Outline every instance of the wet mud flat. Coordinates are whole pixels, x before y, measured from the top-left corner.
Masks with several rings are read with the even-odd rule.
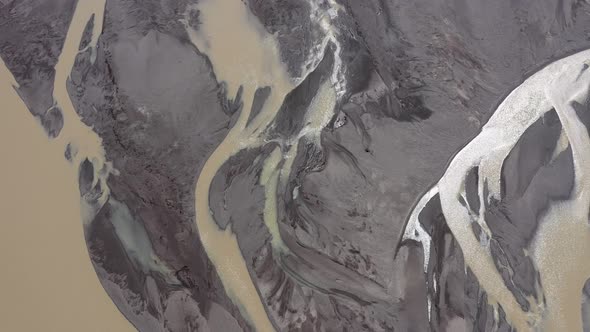
[[[490,167],[498,167],[498,157],[468,172],[461,209],[468,208],[475,221],[481,213],[487,223],[474,222],[460,235],[453,226],[444,197],[434,192],[423,200],[424,195],[448,170],[449,160],[478,135],[505,96],[545,64],[588,47],[584,29],[589,20],[586,3],[520,1],[508,4],[477,2],[321,1],[106,1],[102,11],[70,25],[77,3],[63,0],[51,5],[38,1],[8,2],[0,7],[1,23],[12,28],[0,34],[0,55],[19,85],[18,93],[50,141],[60,143],[59,153],[73,168],[81,204],[85,238],[96,273],[115,305],[137,330],[202,331],[279,331],[499,330],[526,329],[534,325],[516,321],[514,311],[544,314],[539,308],[557,283],[546,278],[533,254],[538,232],[560,238],[544,219],[554,204],[570,200],[576,181],[576,160],[559,116],[554,110],[530,125],[500,163],[501,171],[484,183]],[[490,248],[490,264],[515,305],[508,307],[470,265],[471,254],[462,240],[465,234]],[[578,304],[571,311],[588,307],[580,285]],[[586,124],[585,104],[581,102],[575,113]],[[85,135],[70,135],[72,120]],[[91,150],[82,143],[88,133]]]

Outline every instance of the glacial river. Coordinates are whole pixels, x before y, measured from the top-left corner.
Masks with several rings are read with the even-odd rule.
[[[270,331],[274,330],[250,276],[235,235],[229,226],[226,230],[220,229],[212,218],[209,205],[209,191],[213,178],[223,164],[233,155],[243,149],[259,147],[266,142],[265,131],[272,123],[285,98],[310,72],[306,72],[299,78],[290,77],[280,55],[274,36],[267,33],[256,17],[251,14],[245,4],[238,0],[206,0],[198,2],[202,23],[197,31],[187,28],[192,41],[211,61],[218,80],[226,83],[229,98],[233,98],[241,85],[243,107],[237,121],[224,140],[208,159],[199,176],[196,186],[196,221],[200,237],[209,257],[214,264],[228,294],[257,331]],[[264,211],[264,221],[272,236],[273,249],[285,250],[280,237],[276,217],[276,190],[278,181],[287,177],[297,149],[297,142],[290,142],[291,146],[288,152],[276,149],[266,161],[261,181],[266,187],[267,196]],[[311,137],[318,134],[332,116],[337,92],[331,84],[325,84],[320,90],[306,114],[310,124],[299,135]],[[260,113],[248,124],[255,90],[263,87],[271,87],[271,92]],[[333,35],[327,34],[321,45],[325,48],[328,40],[333,40]],[[325,27],[330,22],[323,18]],[[277,165],[283,161],[280,170]]]
[[[417,222],[417,216],[428,200],[436,193],[440,194],[441,206],[449,227],[462,249],[466,263],[472,270],[493,305],[502,305],[508,320],[519,331],[541,330],[546,331],[582,331],[581,302],[584,283],[590,276],[590,232],[588,221],[590,198],[590,140],[588,132],[571,105],[572,101],[583,102],[587,96],[590,83],[590,72],[583,69],[590,58],[590,49],[559,60],[552,63],[530,77],[508,95],[478,135],[454,157],[440,181],[419,201],[409,221],[405,237],[418,239],[427,251],[430,246],[430,238]],[[466,206],[462,205],[458,197],[466,197],[465,180],[468,173],[473,167],[479,167],[480,188],[479,192],[480,212],[476,220],[484,231],[488,230],[483,211],[485,196],[480,184],[487,180],[490,194],[499,199],[501,173],[503,161],[527,128],[552,108],[556,110],[563,127],[563,132],[572,150],[574,160],[575,182],[571,199],[558,202],[552,202],[547,212],[541,217],[540,226],[529,251],[540,274],[542,289],[546,304],[541,300],[529,299],[532,303],[530,312],[524,312],[506,286],[494,264],[488,245],[480,243],[473,234],[470,223],[473,217]],[[564,149],[559,143],[556,149]]]
[[[590,74],[586,71],[574,82],[586,60],[590,58],[590,51],[584,51],[552,63],[528,79],[505,99],[478,136],[456,155],[438,184],[431,190],[423,203],[436,193],[440,194],[442,208],[452,232],[463,250],[466,261],[493,303],[502,305],[511,324],[522,331],[535,329],[581,331],[581,290],[589,274],[590,233],[587,222],[590,198],[590,138],[568,102],[585,97],[585,89],[590,83]],[[54,97],[64,114],[64,127],[57,139],[49,140],[38,122],[28,111],[12,87],[17,85],[4,63],[0,63],[0,98],[3,110],[0,114],[0,152],[3,157],[3,170],[0,174],[0,204],[4,217],[0,227],[0,256],[8,272],[3,275],[0,290],[3,295],[0,309],[3,326],[9,330],[102,331],[130,331],[135,330],[119,312],[100,285],[89,258],[83,234],[83,221],[88,221],[89,214],[80,198],[77,181],[78,165],[87,157],[98,171],[94,181],[105,181],[112,168],[106,159],[100,138],[78,118],[66,89],[66,82],[74,62],[84,27],[94,12],[95,16],[93,37],[90,47],[94,47],[101,29],[104,1],[82,0],[78,3],[56,70]],[[257,331],[274,330],[251,278],[231,227],[221,230],[212,218],[209,205],[209,189],[214,176],[226,161],[242,149],[258,147],[266,142],[265,131],[271,125],[285,98],[305,77],[291,78],[281,60],[275,40],[239,0],[204,0],[199,2],[202,23],[198,32],[188,29],[192,42],[209,57],[219,80],[227,83],[228,96],[234,97],[241,85],[243,108],[236,123],[204,165],[196,184],[196,220],[201,240],[229,295]],[[473,166],[480,166],[482,177],[488,178],[491,194],[498,193],[502,162],[526,129],[552,107],[556,109],[573,152],[576,177],[572,199],[552,205],[541,221],[542,225],[530,249],[541,276],[546,304],[537,303],[531,312],[523,312],[503,282],[493,263],[489,249],[472,236],[469,213],[457,199],[464,191],[465,176]],[[266,187],[267,201],[264,210],[265,223],[273,237],[273,249],[286,250],[281,240],[276,219],[276,203],[272,197],[281,178],[288,176],[290,164],[298,149],[295,139],[287,151],[275,150],[266,161],[261,180]],[[321,87],[306,117],[310,122],[297,138],[308,136],[312,141],[331,118],[338,90],[334,81]],[[255,89],[266,86],[271,87],[271,93],[260,113],[248,124]],[[63,153],[69,143],[77,150],[71,163],[64,160]],[[417,229],[426,248],[430,240]],[[486,229],[485,220],[476,220]],[[415,216],[424,204],[418,204]]]
[[[18,85],[4,63],[0,60],[0,98],[2,102],[0,116],[0,153],[3,157],[0,175],[0,207],[3,217],[0,227],[0,256],[5,272],[0,279],[0,292],[2,296],[0,303],[0,320],[5,331],[135,331],[133,327],[121,314],[103,289],[91,263],[84,238],[82,219],[87,217],[88,213],[81,202],[78,186],[78,163],[87,157],[98,167],[109,167],[105,160],[101,142],[97,135],[79,120],[66,90],[66,83],[76,56],[83,31],[91,15],[95,14],[94,32],[91,47],[95,45],[102,27],[102,18],[105,2],[96,0],[80,0],[68,31],[67,38],[56,68],[54,99],[64,112],[64,126],[60,135],[54,140],[49,140],[38,120],[32,116],[14,89]],[[69,142],[79,151],[70,164],[64,157],[64,151]]]

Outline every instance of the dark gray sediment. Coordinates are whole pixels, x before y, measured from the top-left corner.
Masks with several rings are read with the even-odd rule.
[[[439,197],[435,195],[418,214],[419,223],[431,240],[428,254],[416,240],[401,241],[409,215],[419,198],[439,180],[453,155],[479,132],[501,100],[530,74],[555,59],[590,46],[586,30],[590,23],[587,3],[566,1],[426,1],[341,0],[331,1],[242,1],[278,43],[280,56],[292,77],[303,80],[286,96],[260,147],[241,150],[226,161],[212,181],[209,199],[211,213],[220,229],[231,228],[264,308],[275,328],[281,331],[391,331],[513,330],[501,306],[495,309],[469,267],[444,218]],[[85,226],[90,255],[103,286],[123,314],[141,331],[249,331],[253,329],[225,289],[202,244],[195,223],[195,183],[204,164],[226,136],[245,107],[252,107],[248,124],[260,113],[273,90],[268,86],[258,86],[251,105],[243,105],[242,90],[230,97],[207,56],[190,43],[185,24],[198,31],[203,23],[198,1],[108,0],[103,26],[93,60],[89,46],[95,17],[86,24],[67,88],[79,117],[101,137],[107,158],[115,170],[104,184],[96,184],[94,160],[82,160],[78,179],[80,193],[97,213]],[[485,217],[490,233],[489,246],[496,268],[524,311],[530,310],[529,298],[543,299],[538,271],[528,253],[542,217],[552,203],[569,199],[574,185],[574,161],[557,115],[553,110],[530,126],[502,163],[500,197],[490,197],[475,165],[466,176],[464,202],[474,217]],[[0,1],[0,55],[20,86],[16,90],[51,139],[59,136],[65,120],[53,97],[55,69],[76,1]],[[277,185],[277,224],[284,248],[275,247],[264,219],[265,189],[260,180],[265,161],[276,147],[281,151],[280,169],[292,161],[290,170]],[[344,83],[326,127],[313,139],[306,132],[306,113],[324,82]],[[588,284],[584,287],[581,307],[587,331],[590,314]],[[590,126],[588,103],[573,105],[585,126]],[[327,31],[320,20],[327,16],[335,38],[320,48]],[[75,161],[76,145],[67,145],[64,158]],[[471,231],[483,242],[481,226],[474,222]],[[484,186],[484,199],[480,201],[479,186]],[[98,199],[108,191],[107,201]],[[483,200],[485,215],[479,216]]]

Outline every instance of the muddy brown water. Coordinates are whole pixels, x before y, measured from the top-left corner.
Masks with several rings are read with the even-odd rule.
[[[56,140],[49,140],[37,119],[33,117],[17,94],[13,87],[17,85],[4,63],[0,61],[0,138],[0,152],[3,156],[2,171],[0,175],[0,208],[2,215],[0,226],[0,258],[5,269],[0,280],[0,290],[2,297],[0,304],[0,319],[4,331],[134,331],[133,326],[123,317],[102,287],[91,263],[84,238],[82,220],[88,215],[81,203],[77,180],[79,159],[88,156],[95,164],[107,167],[100,139],[77,116],[66,90],[66,80],[70,73],[84,28],[92,14],[96,15],[94,34],[91,45],[95,45],[101,26],[105,1],[79,1],[56,70],[54,97],[64,112],[64,129]],[[73,163],[66,162],[63,151],[69,141],[77,147],[78,153]]]
[[[237,121],[224,140],[209,158],[203,168],[198,178],[196,188],[196,221],[200,237],[209,257],[214,264],[228,294],[257,331],[270,331],[274,330],[250,276],[236,238],[230,227],[221,230],[212,218],[209,206],[209,190],[213,178],[223,164],[233,155],[244,148],[260,146],[266,142],[265,131],[272,123],[286,96],[303,78],[291,78],[281,60],[274,36],[268,34],[258,20],[248,10],[245,4],[238,0],[199,1],[198,8],[201,13],[202,23],[197,32],[187,27],[191,40],[199,50],[207,55],[211,61],[218,80],[226,82],[229,97],[235,96],[240,86],[243,87],[242,101],[244,105]],[[279,175],[286,177],[297,149],[296,143],[292,143],[292,148],[286,153],[277,150],[267,159],[265,170],[261,180],[266,186],[267,197],[264,209],[265,222],[273,238],[272,243],[274,249],[283,249],[276,219],[276,197],[269,197],[275,194]],[[334,103],[328,98],[320,111],[311,110],[307,131],[317,133],[326,124],[333,111]],[[269,86],[272,90],[260,113],[249,124],[248,121],[256,88]],[[334,87],[328,87],[333,93],[323,92],[320,100],[325,100],[324,95],[335,96]],[[280,170],[276,168],[282,159],[283,165]],[[300,135],[309,135],[303,131]]]
[[[450,228],[463,250],[466,264],[470,267],[492,303],[501,305],[506,313],[507,320],[519,331],[555,331],[561,329],[569,331],[582,331],[581,303],[584,284],[590,275],[588,260],[590,253],[590,230],[588,224],[588,212],[590,204],[590,183],[587,172],[590,166],[590,140],[588,132],[577,116],[571,104],[573,100],[580,101],[587,97],[587,88],[590,83],[590,75],[586,72],[579,74],[590,57],[590,51],[586,50],[554,62],[533,75],[513,91],[501,104],[477,137],[456,154],[438,185],[443,212]],[[527,312],[523,311],[495,268],[489,248],[478,241],[470,230],[470,215],[458,199],[462,194],[466,175],[473,166],[485,165],[483,175],[490,185],[490,192],[498,192],[502,162],[524,131],[529,126],[552,107],[556,109],[574,157],[575,184],[571,199],[563,202],[553,203],[542,218],[541,225],[529,250],[539,271],[545,300],[529,298],[532,303],[531,310]],[[556,149],[564,149],[559,144]]]
[[[19,272],[6,277],[2,287],[6,295],[2,302],[3,306],[12,305],[2,312],[18,313],[3,321],[14,330],[65,330],[130,331],[134,328],[123,318],[102,288],[90,262],[83,236],[83,224],[91,221],[94,213],[80,197],[76,179],[80,162],[88,157],[95,169],[95,182],[100,181],[105,192],[101,198],[103,204],[108,196],[107,177],[117,172],[106,159],[101,139],[79,119],[67,92],[66,84],[78,51],[78,46],[88,19],[95,13],[94,30],[90,46],[93,53],[103,22],[104,1],[87,1],[78,2],[56,70],[54,98],[64,114],[64,128],[57,139],[49,141],[38,123],[30,114],[11,86],[17,84],[3,64],[1,75],[3,107],[10,110],[2,113],[2,134],[5,138],[1,144],[3,154],[11,157],[5,165],[2,207],[9,222],[2,224],[3,261]],[[237,122],[223,142],[209,158],[199,176],[196,187],[196,210],[199,233],[208,254],[215,266],[229,295],[257,331],[274,331],[250,277],[235,237],[230,228],[224,231],[218,228],[209,211],[209,190],[212,178],[227,159],[243,148],[259,146],[266,142],[265,131],[272,122],[286,95],[304,78],[292,79],[280,59],[274,37],[269,35],[241,1],[235,0],[209,1],[199,3],[203,23],[198,32],[189,30],[193,43],[210,57],[216,73],[227,85],[229,95],[234,96],[241,84],[244,89],[242,99],[244,107]],[[335,91],[326,85],[321,100],[329,100],[310,111],[308,127],[300,136],[316,137],[333,112]],[[278,150],[268,163],[276,165],[284,159],[281,169],[268,176],[268,196],[274,196],[278,173],[287,178],[297,147],[297,143],[289,143],[292,147],[286,155]],[[271,86],[271,93],[260,113],[247,125],[254,94],[257,87]],[[277,229],[274,197],[268,197],[265,220],[278,247],[282,246]],[[62,156],[67,144],[72,144],[72,162],[68,163]],[[25,319],[29,313],[34,314],[37,319]]]
[[[3,157],[3,170],[0,174],[0,208],[4,215],[0,227],[0,257],[6,269],[1,280],[0,318],[6,330],[81,331],[134,331],[132,327],[119,312],[102,288],[90,261],[83,235],[83,220],[88,221],[88,212],[81,203],[77,181],[78,164],[84,158],[89,158],[98,170],[107,169],[96,181],[103,181],[112,170],[105,158],[100,138],[78,118],[65,88],[84,28],[93,12],[97,17],[91,45],[95,45],[103,15],[104,1],[79,1],[56,70],[54,97],[64,112],[64,127],[58,139],[49,140],[38,122],[28,111],[12,87],[17,85],[4,65],[0,61],[0,136],[0,152]],[[239,150],[265,143],[264,131],[272,122],[284,98],[296,85],[281,62],[274,40],[239,0],[204,0],[199,5],[203,22],[199,32],[189,31],[194,44],[210,57],[218,78],[227,83],[229,95],[233,96],[242,84],[244,107],[237,122],[223,142],[209,158],[199,176],[196,187],[196,214],[200,237],[230,296],[257,331],[274,331],[254,286],[231,228],[220,230],[211,216],[209,208],[209,190],[212,179],[225,161]],[[491,298],[504,307],[510,322],[522,330],[535,329],[553,331],[559,328],[574,331],[581,330],[580,302],[583,284],[590,274],[587,260],[590,249],[590,233],[586,222],[590,189],[584,171],[589,164],[587,132],[578,124],[579,120],[565,110],[559,114],[571,144],[579,147],[575,156],[577,194],[573,200],[555,205],[547,213],[532,249],[540,272],[547,302],[547,308],[534,308],[532,313],[522,313],[496,271],[488,252],[468,237],[466,218],[450,198],[455,197],[464,174],[481,155],[470,155],[471,150],[489,143],[503,152],[517,140],[519,133],[490,133],[503,123],[516,119],[523,130],[541,113],[536,106],[546,106],[543,86],[524,84],[534,98],[508,105],[492,119],[483,134],[460,153],[440,184],[445,215],[451,216],[449,225],[466,253],[466,260]],[[261,113],[246,126],[256,88],[269,85],[272,91]],[[276,190],[277,169],[281,156],[276,149],[268,163],[269,196]],[[321,130],[329,117],[312,113],[309,119],[314,119],[306,130]],[[274,237],[279,235],[273,219],[276,214],[274,204],[270,200],[267,213],[271,218],[265,221]],[[75,145],[77,153],[70,164],[64,159],[63,152],[68,142]],[[565,62],[578,63],[590,56],[587,50],[570,58]],[[332,92],[322,110],[331,113],[333,106]],[[523,118],[511,118],[524,107]],[[548,66],[557,72],[567,66]],[[276,246],[283,245],[278,237],[274,241]],[[576,143],[571,140],[580,137],[585,139]],[[490,159],[503,158],[502,152]],[[496,166],[490,172],[498,172]]]
[[[209,207],[209,191],[213,177],[228,158],[247,145],[259,141],[253,131],[263,130],[278,111],[286,95],[294,87],[280,58],[274,39],[268,35],[242,2],[235,0],[207,1],[199,2],[198,8],[201,12],[202,22],[198,32],[188,29],[191,39],[198,49],[208,55],[218,79],[226,82],[229,96],[235,96],[241,84],[243,88],[242,100],[244,105],[238,120],[225,139],[208,159],[199,175],[196,186],[196,221],[200,237],[209,257],[214,264],[228,294],[257,331],[275,331],[268,317],[250,276],[235,236],[230,227],[220,230],[212,217]],[[271,92],[261,111],[246,128],[255,91],[258,87],[271,86]]]

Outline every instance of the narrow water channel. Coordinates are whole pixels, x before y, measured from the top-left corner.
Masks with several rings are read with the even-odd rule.
[[[572,101],[583,102],[587,95],[587,89],[590,84],[590,74],[583,69],[590,56],[590,49],[553,62],[527,79],[507,96],[478,135],[454,157],[440,181],[423,199],[429,200],[433,193],[439,192],[443,212],[448,225],[461,247],[467,266],[471,269],[493,305],[500,305],[505,312],[509,323],[519,331],[556,331],[560,329],[571,331],[582,331],[581,305],[583,284],[590,276],[588,261],[590,254],[590,229],[588,225],[588,216],[590,200],[590,183],[587,172],[590,167],[590,140],[588,132],[571,105]],[[565,201],[553,202],[539,222],[540,227],[528,251],[532,253],[534,263],[540,274],[543,295],[540,299],[530,298],[531,310],[524,311],[504,282],[493,261],[488,242],[477,240],[471,229],[471,222],[479,223],[484,231],[488,229],[481,210],[476,220],[459,198],[465,197],[465,183],[467,175],[473,167],[480,167],[480,183],[487,181],[489,193],[499,199],[502,164],[525,130],[554,107],[574,157],[575,182],[571,198]],[[430,246],[430,237],[420,237],[420,226],[414,218],[409,221],[406,237],[415,239],[423,243],[425,250]],[[418,204],[411,215],[418,215],[425,204]],[[480,206],[484,206],[483,190],[479,190]],[[557,144],[555,154],[564,150],[563,144]]]
[[[286,95],[294,86],[280,57],[273,37],[265,34],[264,29],[250,13],[242,1],[232,0],[207,0],[199,3],[198,7],[201,13],[202,23],[198,32],[188,29],[191,39],[200,51],[208,55],[218,79],[225,82],[230,98],[236,95],[239,87],[243,87],[242,99],[243,105],[239,118],[225,139],[209,157],[200,174],[196,186],[196,221],[200,237],[209,257],[214,264],[228,294],[257,331],[270,331],[274,330],[249,274],[235,236],[230,227],[225,230],[220,230],[212,217],[209,206],[209,189],[214,176],[227,159],[247,145],[260,140],[251,134],[257,129],[263,130],[278,111]],[[246,128],[256,88],[270,86],[271,92],[262,110]]]
[[[0,152],[3,157],[3,170],[0,174],[0,208],[3,214],[3,220],[0,224],[0,258],[7,273],[3,274],[0,289],[3,298],[0,304],[2,328],[8,331],[135,331],[133,327],[121,314],[103,289],[91,263],[84,238],[82,218],[86,213],[81,203],[78,185],[78,168],[80,160],[87,157],[98,165],[105,166],[104,153],[100,140],[94,132],[80,121],[67,94],[66,83],[75,58],[83,31],[91,15],[95,15],[94,33],[92,45],[95,45],[101,29],[104,1],[84,0],[78,2],[56,70],[54,97],[64,116],[64,127],[59,137],[51,140],[47,137],[39,121],[31,115],[13,87],[18,86],[5,64],[0,60],[0,98],[2,105],[0,116]],[[79,151],[76,157],[70,164],[63,156],[68,143],[74,144]]]
[[[209,190],[213,178],[220,168],[231,156],[244,149],[257,147],[265,143],[265,130],[271,125],[285,98],[309,72],[304,73],[303,78],[291,78],[284,63],[282,63],[276,41],[250,12],[244,3],[238,0],[205,0],[198,3],[202,21],[198,31],[187,28],[192,41],[198,49],[209,57],[219,81],[225,82],[229,97],[237,96],[239,87],[243,88],[242,97],[243,107],[236,123],[227,136],[208,159],[199,176],[196,187],[196,221],[200,237],[209,257],[214,264],[228,294],[257,331],[270,331],[274,330],[250,276],[236,238],[230,227],[222,231],[212,218],[209,205]],[[264,210],[265,222],[272,236],[273,249],[282,250],[284,245],[281,240],[276,219],[276,192],[279,176],[284,180],[287,176],[298,146],[294,142],[288,152],[276,149],[267,160],[261,180],[266,186],[267,197]],[[307,131],[317,134],[330,119],[334,107],[335,91],[333,86],[326,85],[311,109]],[[264,87],[270,87],[270,94],[261,111],[252,121],[248,123],[255,90]],[[283,159],[282,168],[276,168]]]

